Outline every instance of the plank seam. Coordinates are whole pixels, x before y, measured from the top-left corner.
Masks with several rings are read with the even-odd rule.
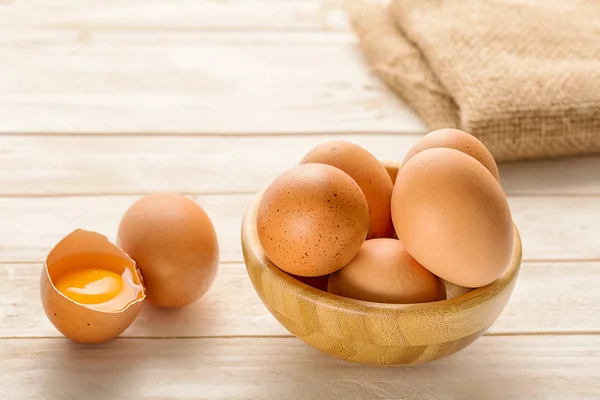
[[[123,336],[117,337],[112,340],[188,340],[211,339],[298,339],[292,335],[207,335],[205,336]],[[563,331],[515,332],[496,332],[486,333],[481,336],[485,337],[503,337],[526,336],[600,336],[600,329],[593,331]],[[71,340],[62,336],[34,336],[30,337],[24,336],[6,336],[0,338],[0,340]]]
[[[100,192],[102,193],[88,192],[56,193],[0,193],[0,198],[60,198],[97,197],[142,196],[153,193],[155,191],[142,191],[138,192]],[[600,197],[600,193],[547,193],[541,194],[515,193],[507,192],[505,194],[507,198],[596,198]],[[229,196],[254,195],[261,191],[261,189],[257,190],[216,191],[210,192],[201,192],[179,191],[177,192],[189,196]]]
[[[320,136],[325,135],[332,136],[355,135],[365,135],[370,134],[384,136],[389,136],[398,135],[405,136],[424,135],[428,130],[418,131],[411,131],[347,130],[342,131],[292,131],[270,132],[197,132],[122,132],[115,131],[111,132],[30,132],[26,131],[22,132],[0,132],[0,137],[5,136],[9,137],[13,136],[36,137],[101,137],[161,137],[165,138],[176,137],[194,137],[217,138],[243,138],[266,137],[289,137]]]
[[[85,25],[41,24],[26,27],[33,31],[57,31],[76,32],[81,31],[83,27],[86,32],[97,33],[143,33],[150,32],[154,33],[158,32],[163,33],[220,33],[251,34],[255,33],[260,34],[268,33],[277,35],[296,34],[326,34],[339,36],[341,34],[347,35],[349,40],[356,40],[351,34],[347,27],[341,26],[314,25],[296,26],[253,26],[249,25],[245,26],[241,25],[233,26],[191,26],[139,25],[135,26],[115,25],[94,25],[92,22]],[[15,25],[0,24],[0,29],[8,30],[15,29]]]
[[[555,259],[533,259],[523,258],[522,262],[523,264],[528,263],[547,263],[551,264],[582,263],[596,263],[600,262],[600,259],[596,258],[569,259],[567,258],[563,259],[559,258]],[[0,260],[0,266],[5,265],[13,265],[34,264],[43,263],[44,260]],[[225,259],[225,260],[220,261],[220,264],[230,265],[233,264],[245,264],[244,260]]]

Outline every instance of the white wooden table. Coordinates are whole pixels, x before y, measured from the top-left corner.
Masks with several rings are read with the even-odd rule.
[[[265,309],[249,283],[242,261],[239,234],[242,213],[255,192],[297,161],[314,145],[333,138],[355,141],[383,159],[398,160],[426,130],[420,120],[368,70],[339,1],[283,0],[0,0],[0,399],[203,399],[310,399],[600,399],[600,157],[501,165],[502,181],[524,244],[524,265],[510,304],[488,334],[459,354],[434,363],[408,368],[376,368],[347,363],[321,354],[289,335]],[[119,338],[101,346],[79,346],[62,337],[48,322],[39,301],[40,264],[49,249],[68,232],[79,227],[100,231],[114,240],[121,213],[139,196],[159,189],[190,194],[208,211],[216,226],[220,240],[222,264],[215,284],[205,298],[187,308],[173,313],[145,307],[138,320]]]

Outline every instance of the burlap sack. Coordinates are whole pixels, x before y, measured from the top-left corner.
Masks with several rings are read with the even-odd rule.
[[[388,4],[373,0],[358,0],[351,3],[350,13],[352,22],[369,63],[391,88],[411,105],[431,130],[443,127],[460,128],[478,137],[490,150],[498,161],[600,153],[600,0],[393,0]]]

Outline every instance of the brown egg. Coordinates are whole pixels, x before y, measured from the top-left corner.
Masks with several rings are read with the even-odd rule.
[[[444,282],[422,266],[413,258],[409,255],[400,241],[395,239],[380,238],[365,241],[356,257],[345,267],[330,275],[328,289],[330,293],[354,299],[373,302],[403,304],[420,303],[444,300],[446,296]]]
[[[335,141],[322,144],[314,148],[301,160],[301,164],[312,163],[321,163],[331,165],[340,169],[345,172],[358,183],[366,198],[369,207],[370,223],[368,238],[392,237],[394,233],[390,210],[391,196],[393,188],[393,183],[388,172],[379,160],[364,148],[353,143],[341,141]]]
[[[392,200],[392,215],[398,237],[411,255],[422,265],[438,276],[454,284],[468,288],[484,286],[496,280],[504,271],[508,264],[512,252],[514,231],[510,209],[499,183],[483,165],[472,157],[457,150],[445,148],[434,148],[422,151],[411,158],[398,173]]]
[[[139,313],[145,298],[145,292],[140,274],[131,258],[115,245],[109,242],[107,238],[97,233],[79,229],[69,234],[52,249],[47,257],[41,274],[40,295],[42,306],[51,323],[64,335],[75,341],[86,343],[99,343],[113,339],[127,329]]]
[[[211,220],[198,204],[185,196],[175,193],[155,193],[143,197],[137,201],[125,212],[118,230],[118,245],[135,260],[142,274],[149,301],[157,306],[174,308],[186,306],[202,297],[210,288],[216,276],[219,262],[219,249],[217,237]]]
[[[461,130],[453,129],[440,129],[431,132],[422,137],[409,151],[404,158],[403,165],[413,156],[424,150],[432,148],[449,148],[458,150],[473,157],[481,163],[486,168],[490,171],[496,180],[500,181],[499,171],[497,165],[493,156],[481,141],[474,136]]]
[[[339,169],[328,165],[315,163],[299,165],[283,173],[274,180],[265,191],[260,202],[257,215],[257,235],[266,255],[276,266],[290,274],[304,276],[316,276],[325,275],[337,270],[348,263],[358,252],[367,235],[369,224],[368,204],[363,193],[355,181],[348,175]]]

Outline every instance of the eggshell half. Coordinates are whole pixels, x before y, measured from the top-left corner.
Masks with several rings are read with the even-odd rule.
[[[411,256],[431,272],[456,285],[468,288],[484,286],[496,280],[507,268],[512,252],[514,230],[510,208],[498,181],[482,164],[472,157],[458,150],[446,148],[434,148],[422,151],[411,158],[399,171],[392,199],[392,215],[397,234]]]
[[[141,284],[141,297],[128,304],[124,309],[112,311],[100,311],[74,301],[64,295],[54,286],[53,277],[61,273],[60,261],[69,257],[85,254],[114,257],[120,258],[126,267],[130,269],[138,283],[142,284],[142,278],[133,261],[130,257],[104,236],[94,232],[78,229],[63,238],[49,253],[42,270],[40,284],[40,295],[42,306],[48,318],[58,331],[67,337],[75,341],[85,343],[101,343],[115,338],[127,329],[135,319],[140,311],[146,296]]]
[[[392,179],[383,164],[372,154],[362,147],[353,143],[342,141],[331,141],[319,145],[313,149],[301,160],[301,164],[312,163],[321,163],[330,165],[340,169],[345,172],[355,181],[364,193],[369,207],[370,225],[367,239],[378,238],[389,238],[393,236],[394,232],[390,209],[391,198],[393,187]]]

